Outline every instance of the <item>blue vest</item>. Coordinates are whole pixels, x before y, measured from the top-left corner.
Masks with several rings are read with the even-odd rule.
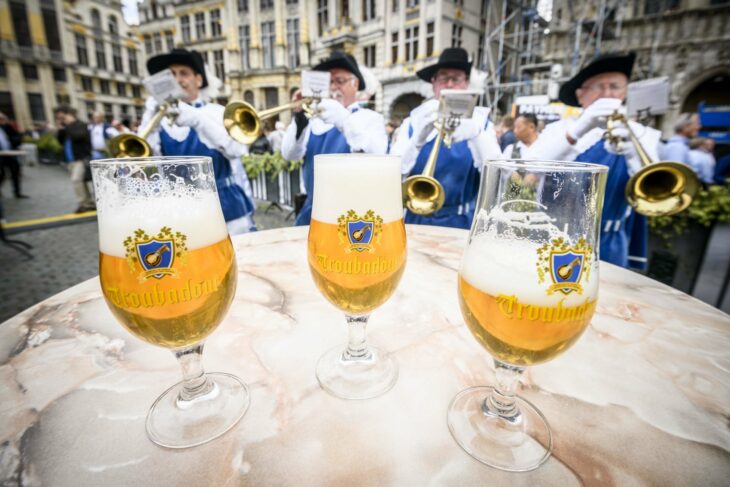
[[[314,172],[314,156],[318,154],[351,153],[351,150],[344,136],[338,129],[333,127],[325,133],[317,135],[310,132],[303,164],[302,169],[304,184],[307,195],[306,201],[296,219],[295,225],[310,225],[312,207]]]
[[[207,156],[212,158],[213,166],[218,194],[225,221],[231,221],[252,213],[255,207],[253,203],[240,186],[235,183],[231,173],[230,161],[219,151],[210,148],[201,142],[195,130],[191,128],[186,138],[182,141],[174,140],[163,128],[159,130],[162,155],[168,156]]]
[[[645,258],[647,253],[648,229],[646,217],[633,211],[626,201],[625,191],[629,178],[625,156],[610,153],[605,148],[602,138],[588,149],[577,157],[575,161],[597,163],[609,167],[601,225],[600,259],[624,267],[645,268],[645,261],[635,261],[629,262],[629,254],[633,257]]]
[[[473,165],[473,157],[466,140],[453,144],[450,149],[442,144],[437,161],[434,176],[443,186],[445,193],[445,202],[443,208],[429,216],[416,215],[406,209],[405,223],[442,226],[469,229],[473,219],[479,187],[480,172]],[[421,174],[435,142],[436,137],[422,147],[417,158],[416,164],[408,175]],[[409,125],[409,137],[414,130]]]

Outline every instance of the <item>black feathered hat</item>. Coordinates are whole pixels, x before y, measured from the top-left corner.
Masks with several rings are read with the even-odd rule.
[[[468,59],[468,55],[467,51],[459,47],[447,48],[440,54],[438,63],[426,67],[420,70],[416,73],[418,77],[425,81],[430,83],[434,75],[441,69],[448,68],[464,70],[468,78],[471,72],[472,64]]]
[[[358,90],[361,91],[365,89],[365,81],[359,69],[357,62],[353,56],[341,51],[333,51],[328,58],[313,67],[313,70],[318,71],[328,71],[332,69],[338,68],[346,70],[350,72],[358,78]]]
[[[580,88],[586,80],[598,74],[610,72],[619,72],[624,74],[630,79],[636,55],[632,52],[624,55],[612,53],[601,56],[593,60],[573,77],[562,85],[559,92],[559,100],[567,105],[572,106],[579,107],[580,105],[576,96],[576,90]]]
[[[201,89],[209,86],[206,78],[204,61],[201,54],[194,50],[189,50],[176,48],[168,53],[155,56],[149,59],[146,64],[149,73],[154,74],[163,70],[174,64],[178,64],[188,66],[202,76],[202,84]]]

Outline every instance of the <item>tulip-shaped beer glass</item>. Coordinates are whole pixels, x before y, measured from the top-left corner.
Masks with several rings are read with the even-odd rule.
[[[378,349],[366,345],[365,330],[370,313],[384,303],[394,292],[404,271],[406,258],[406,238],[403,217],[400,165],[399,157],[358,154],[315,155],[313,206],[308,241],[308,262],[315,283],[320,292],[334,305],[345,313],[349,331],[349,341],[346,348],[336,347],[321,357],[316,368],[317,379],[324,389],[335,396],[347,399],[367,399],[383,394],[395,384],[399,371],[394,358]]]
[[[605,166],[582,163],[505,160],[489,162],[483,170],[477,210],[459,272],[458,297],[465,322],[476,339],[493,356],[497,387],[473,387],[461,392],[453,399],[448,412],[448,426],[457,443],[477,460],[490,466],[511,471],[526,471],[536,468],[549,457],[552,444],[550,429],[544,417],[531,403],[515,395],[516,386],[525,367],[547,361],[562,353],[576,341],[589,323],[596,307],[599,277],[598,248],[599,230],[607,170]]]
[[[201,364],[203,342],[215,329],[225,316],[235,294],[237,279],[236,259],[219,203],[211,160],[207,157],[155,157],[100,160],[91,163],[98,210],[101,286],[107,303],[114,315],[129,332],[152,344],[171,349],[182,367],[183,381],[169,388],[150,408],[146,422],[148,437],[159,445],[172,448],[184,448],[205,443],[223,434],[236,424],[244,414],[249,404],[249,394],[245,385],[235,376],[223,373],[205,374]]]

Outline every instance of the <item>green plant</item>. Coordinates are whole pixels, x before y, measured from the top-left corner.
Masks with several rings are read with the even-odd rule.
[[[58,141],[53,133],[48,132],[42,135],[37,139],[35,139],[29,136],[24,136],[22,140],[23,143],[31,143],[37,146],[38,151],[44,151],[51,152],[58,155],[62,153],[63,149],[62,145]]]
[[[288,161],[284,159],[280,152],[277,152],[272,154],[268,153],[264,154],[250,154],[242,157],[242,162],[249,178],[254,179],[262,172],[266,173],[271,179],[277,177],[280,172],[285,170],[290,172],[300,167],[304,163],[301,161]]]
[[[714,185],[699,191],[690,206],[684,211],[675,215],[649,218],[649,227],[651,232],[663,239],[667,246],[673,237],[681,235],[686,232],[693,221],[707,227],[715,223],[730,223],[730,181],[725,185]]]

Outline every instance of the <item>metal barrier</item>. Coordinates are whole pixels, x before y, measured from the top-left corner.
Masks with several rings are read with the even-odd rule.
[[[258,174],[257,177],[251,180],[252,192],[255,199],[268,201],[294,209],[296,194],[300,192],[301,169],[299,168],[290,172],[286,171],[282,171],[273,179],[263,171]]]

